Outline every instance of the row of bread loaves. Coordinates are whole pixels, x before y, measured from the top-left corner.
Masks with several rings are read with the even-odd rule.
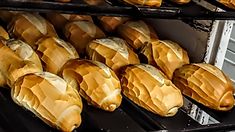
[[[43,63],[43,68],[51,72],[58,74],[59,71],[62,71],[63,77],[70,83],[74,85],[80,85],[81,90],[80,88],[79,92],[82,96],[93,104],[106,110],[112,111],[120,105],[120,101],[117,104],[110,102],[113,97],[117,97],[121,95],[120,94],[120,82],[117,90],[109,89],[115,86],[112,82],[116,82],[114,80],[109,83],[100,77],[101,80],[97,80],[101,86],[100,88],[96,85],[92,86],[92,83],[88,83],[91,78],[97,79],[100,72],[99,71],[97,75],[91,72],[92,68],[88,70],[91,75],[87,75],[79,72],[77,69],[86,70],[82,68],[78,68],[81,64],[79,61],[71,60],[76,58],[75,51],[69,46],[66,47],[67,44],[63,41],[55,37],[46,36],[41,38],[36,42],[34,46],[38,55]],[[133,64],[140,64],[137,55],[129,47],[124,40],[118,38],[112,37],[114,38],[99,39],[93,41],[98,43],[98,44],[108,48],[107,50],[113,51],[115,57],[116,55],[116,60],[113,62],[118,62],[122,57],[124,61],[120,61],[120,64],[117,65],[118,69],[126,65]],[[98,99],[102,99],[101,95],[92,97],[93,96],[90,92],[96,89],[106,92],[108,87],[110,92],[105,94],[104,99],[100,104]],[[85,86],[82,86],[83,83],[76,79],[79,74],[81,74],[80,76],[88,78],[88,82],[84,82]],[[105,69],[106,66],[98,63],[98,66],[105,71],[106,74],[111,77],[115,75],[110,76],[111,74],[107,72],[108,67]],[[67,54],[73,58],[66,57],[66,52],[71,53]],[[65,70],[60,70],[64,63]],[[111,105],[105,104],[106,101],[109,101]],[[70,61],[74,65],[68,65]],[[114,45],[112,46],[110,45],[110,41]],[[103,85],[101,82],[102,79],[104,84]],[[76,76],[72,76],[73,74],[78,75]],[[37,30],[36,26],[33,28]],[[59,58],[66,58],[64,59],[57,59]],[[58,60],[61,62],[57,64]],[[115,93],[111,94],[113,90]],[[84,67],[89,68],[87,65]],[[75,67],[74,71],[72,66]],[[118,101],[121,97],[117,98]],[[15,32],[14,35],[18,35]],[[134,62],[128,62],[132,60]],[[120,81],[117,81],[117,85],[118,83]],[[16,25],[14,25],[16,29]],[[51,53],[55,52],[55,54]],[[111,60],[111,64],[113,63]],[[66,67],[67,65],[70,67]],[[117,78],[116,76],[116,80],[118,80]],[[97,81],[93,81],[93,83],[95,82]],[[102,104],[104,103],[104,107]],[[100,97],[97,99],[95,98]],[[97,72],[97,70],[94,71]],[[33,18],[36,16],[32,17]],[[111,65],[110,66],[112,69]],[[96,92],[99,93],[101,92]]]
[[[125,39],[114,37],[105,37],[104,32],[91,21],[75,21],[65,24],[65,37],[69,40],[75,39],[74,43],[70,44],[60,39],[51,24],[41,16],[34,14],[25,13],[17,15],[13,18],[8,26],[10,36],[22,41],[2,40],[2,53],[10,52],[7,54],[0,54],[1,62],[4,64],[0,66],[0,83],[11,87],[13,100],[18,104],[30,110],[49,125],[54,126],[64,131],[71,131],[80,125],[81,121],[80,112],[81,114],[82,106],[80,95],[94,106],[107,111],[113,111],[119,107],[122,99],[121,92],[127,97],[138,105],[154,113],[164,116],[173,116],[183,104],[183,97],[181,92],[202,104],[213,109],[225,111],[230,110],[233,106],[234,101],[231,81],[220,70],[209,64],[189,64],[189,59],[186,51],[174,42],[167,40],[159,40],[153,28],[143,21],[126,20],[118,24],[111,30],[116,32]],[[90,60],[80,60],[77,50],[87,54]],[[59,105],[65,106],[58,112],[54,111]],[[149,64],[140,64],[139,55],[142,61]],[[60,97],[61,101],[57,102],[58,98],[62,93],[64,98]],[[103,34],[102,37],[96,37],[96,34]],[[52,73],[46,73],[42,72],[42,68],[46,71]],[[36,72],[34,69],[31,65],[36,66]],[[37,71],[37,67],[42,67],[39,71]],[[30,43],[27,46],[23,41]],[[62,79],[54,74],[61,75]],[[30,58],[28,55],[23,53],[30,53]],[[48,86],[50,90],[45,91]],[[65,100],[71,100],[67,102],[62,102]],[[102,23],[103,27],[107,24]],[[71,118],[73,114],[77,115]],[[15,60],[13,64],[11,60]],[[86,41],[81,44],[80,42]]]
[[[56,35],[48,35],[49,29],[53,29],[54,32],[53,26],[43,18],[36,14],[22,13],[24,14],[17,14],[12,20],[8,27],[12,37],[14,37],[22,40],[26,42],[16,40],[16,41],[11,40],[7,42],[7,46],[12,47],[12,50],[19,56],[25,59],[28,59],[32,56],[31,53],[37,53],[37,58],[32,59],[33,61],[38,62],[38,57],[42,63],[40,66],[46,71],[51,73],[26,72],[27,76],[22,77],[18,77],[11,82],[16,83],[21,85],[24,82],[22,86],[17,87],[14,91],[19,100],[15,100],[16,103],[30,110],[49,125],[54,126],[64,131],[71,131],[80,125],[81,121],[80,113],[82,109],[81,100],[78,94],[72,95],[75,90],[90,103],[97,107],[98,107],[107,111],[113,111],[120,106],[122,99],[120,81],[113,71],[103,64],[99,62],[84,60],[78,60],[79,56],[73,46],[62,40]],[[29,74],[34,73],[42,78],[52,79],[50,83],[46,83],[42,80],[42,84],[38,86],[39,82]],[[66,105],[66,103],[62,104],[63,100],[71,100],[79,102],[81,104],[71,104],[71,107]],[[22,19],[28,22],[28,26],[19,26],[16,21],[22,21]],[[56,104],[59,99],[58,106],[62,105],[61,112],[56,113]],[[59,93],[66,95],[63,99],[61,95],[53,94],[56,90],[56,88],[61,91]],[[56,86],[49,89],[51,90],[47,90],[45,95],[42,94],[47,87],[51,84]],[[29,45],[25,43],[34,38],[35,42]],[[28,37],[22,35],[29,30],[33,31],[31,34],[27,33]],[[40,34],[39,26],[44,30],[45,34]],[[30,92],[38,87],[42,89],[43,90]],[[65,81],[60,78],[54,75],[55,74],[61,75],[65,80]],[[22,91],[30,91],[28,92],[21,92],[22,87],[28,88]],[[78,76],[83,77],[84,82],[77,78]],[[68,91],[62,86],[69,85]],[[73,118],[69,117],[73,114],[77,114]],[[23,97],[29,97],[26,101]],[[13,69],[16,71],[22,73],[17,69]],[[6,59],[1,62],[9,61]],[[27,68],[32,66],[27,65]],[[51,111],[51,114],[46,113]],[[47,28],[49,24],[51,27]],[[37,107],[39,106],[43,108],[43,109]],[[32,98],[36,100],[31,100]]]
[[[43,72],[42,69],[39,58],[30,46],[21,41],[9,41],[1,40],[0,47],[1,54],[0,55],[0,59],[1,63],[0,68],[1,73],[0,77],[1,85],[5,86],[8,85],[11,91],[11,96],[15,103],[27,109],[32,112],[45,122],[50,125],[60,129],[64,131],[71,131],[77,127],[81,124],[81,118],[80,114],[82,110],[82,104],[81,99],[77,91],[69,85],[61,78],[53,74],[47,72]]]
[[[234,90],[231,81],[223,72],[214,66],[209,64],[201,64],[203,63],[195,64],[189,64],[189,58],[186,51],[182,48],[176,43],[168,40],[158,40],[157,37],[152,36],[157,36],[151,27],[142,21],[128,21],[120,26],[118,31],[121,36],[126,39],[131,46],[136,49],[142,62],[150,64],[161,70],[166,76],[168,78],[173,81],[173,82],[182,93],[190,97],[200,103],[204,105],[213,109],[223,111],[227,111],[233,108],[234,104],[234,96],[233,98]],[[134,86],[132,81],[137,80],[130,76],[130,82],[129,86],[132,87]],[[131,92],[132,94],[137,93],[139,94],[139,90],[134,92]],[[126,33],[122,31],[129,31],[129,34]],[[141,81],[145,79],[140,76]],[[136,100],[133,97],[132,100]],[[161,76],[157,79],[162,78]],[[134,74],[138,72],[133,72]],[[139,100],[135,102],[140,102]],[[128,79],[125,80],[128,82]]]
[[[140,27],[142,27],[140,26],[133,26],[135,27],[128,26],[130,25],[147,25],[142,23],[144,22],[139,21],[141,22],[132,22],[133,23],[136,23],[134,24],[127,24],[128,25],[126,28],[132,28],[139,32],[140,34],[138,38],[144,38],[141,36],[144,36],[148,39],[147,40],[151,42],[152,43],[147,42],[149,43],[147,45],[142,47],[142,51],[139,53],[147,55],[148,61],[148,62],[153,65],[155,63],[157,67],[159,67],[171,80],[174,70],[184,65],[189,63],[187,55],[183,49],[173,42],[169,41],[152,41],[151,36],[147,38],[145,32],[146,34],[146,31],[144,32],[136,28]],[[99,51],[96,49],[91,53],[88,52],[88,54],[90,54],[91,60],[93,55],[93,60],[96,60],[101,61],[105,59],[110,59],[108,58],[110,57],[103,57],[104,59],[99,59],[96,57],[101,55],[95,55],[98,53],[92,53],[95,51],[95,52]],[[108,40],[112,43],[114,42],[112,41],[110,41],[110,37],[109,39],[98,39],[91,42],[88,47],[90,47],[90,45],[95,45],[92,43],[98,43],[95,41],[98,41],[103,42],[100,45],[108,45],[104,42]],[[106,61],[102,61],[114,70],[116,69],[112,67],[114,63],[112,62],[110,63],[105,60]],[[162,53],[163,55],[159,55],[161,54],[155,51],[160,51],[160,49],[168,49]],[[121,50],[122,56],[123,56],[125,52],[123,52],[125,48],[121,48]],[[180,63],[178,65],[174,65],[173,64],[174,68],[168,66],[172,66],[171,63],[178,64],[176,63]],[[130,41],[129,44],[134,44],[132,43],[136,41]],[[123,24],[123,25],[127,25],[125,24],[127,23],[132,23],[130,21]],[[113,44],[115,45],[111,48],[116,47],[117,47],[115,43]],[[142,26],[146,28],[148,29],[148,26]],[[141,44],[145,44],[144,40]],[[145,53],[146,51],[150,51],[149,53]],[[170,58],[165,54],[169,54]],[[161,66],[161,64],[165,64],[165,66]],[[160,59],[156,59],[159,57],[160,56]],[[157,35],[152,35],[152,36],[156,36]],[[169,67],[169,68],[168,69],[165,67]],[[124,47],[126,46],[122,46],[120,47]],[[164,56],[166,57],[168,58],[164,58]],[[182,59],[181,61],[180,59],[181,57]],[[119,66],[119,68],[121,67],[123,66]],[[126,35],[128,38],[129,36]],[[179,59],[178,61],[175,60]],[[143,29],[145,29],[144,28],[140,28]],[[121,36],[125,36],[125,34],[124,35]],[[106,48],[108,46],[104,47]],[[112,57],[111,60],[113,59]]]
[[[5,32],[1,32],[1,36],[0,51],[1,51],[0,58],[1,63],[0,68],[0,81],[2,86],[9,85],[11,92],[11,96],[15,103],[27,109],[32,112],[45,122],[50,125],[64,131],[71,131],[79,126],[81,122],[82,101],[78,92],[78,91],[57,75],[47,72],[43,72],[43,65],[40,59],[41,59],[33,49],[32,47],[36,47],[35,43],[28,44],[25,42],[30,42],[37,41],[41,36],[46,38],[47,32],[53,31],[53,34],[56,34],[52,26],[43,18],[37,15],[33,14],[22,14],[16,16],[8,26],[12,37],[21,38],[24,41],[18,40],[14,40],[12,39],[7,41],[8,37],[6,37]],[[19,21],[23,26],[18,24]],[[37,29],[43,30],[42,32]],[[26,23],[27,25],[23,25]],[[32,40],[34,41],[27,41]]]

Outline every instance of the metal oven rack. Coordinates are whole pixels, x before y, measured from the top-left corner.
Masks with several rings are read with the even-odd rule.
[[[21,1],[17,0],[0,0],[0,9],[9,10],[18,10],[29,11],[46,12],[55,11],[65,13],[73,13],[93,15],[98,15],[121,16],[126,16],[146,18],[152,18],[175,19],[192,19],[215,20],[213,19],[222,20],[226,20],[235,19],[235,11],[231,10],[220,4],[214,0],[203,1],[215,7],[219,7],[225,10],[219,12],[215,10],[211,10],[206,7],[204,7],[199,4],[197,4],[196,0],[189,3],[185,5],[177,5],[171,2],[167,1],[163,3],[161,7],[157,8],[151,7],[152,8],[141,6],[132,6],[116,0],[107,0],[106,4],[97,6],[92,6],[87,4],[81,0],[75,0],[69,3],[64,3],[48,1],[28,0]]]
[[[84,108],[82,114],[83,121],[81,126],[74,131],[103,131],[107,132],[132,131],[140,132],[169,130],[178,131],[220,131],[235,130],[235,109],[225,113],[222,113],[211,110],[187,98],[184,98],[185,102],[184,106],[179,111],[176,116],[169,118],[163,118],[157,115],[155,115],[139,107],[126,98],[124,97],[121,107],[112,113],[102,111],[91,106],[88,106],[86,102],[84,102]],[[45,13],[48,12],[72,13],[89,15],[123,16],[141,18],[179,19],[180,19],[189,24],[193,20],[235,20],[235,9],[234,11],[213,0],[194,0],[188,4],[184,5],[177,5],[167,0],[159,8],[139,6],[134,6],[126,4],[117,0],[106,0],[106,4],[96,6],[92,6],[87,4],[81,0],[73,0],[69,3],[64,3],[48,1],[26,0],[18,1],[20,0],[0,0],[0,10],[28,11]],[[0,131],[18,131],[31,132],[58,131],[49,127],[31,113],[23,109],[11,100],[9,89],[0,88]],[[209,29],[202,32],[210,32]]]

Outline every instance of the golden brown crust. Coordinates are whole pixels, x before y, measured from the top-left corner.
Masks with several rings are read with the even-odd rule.
[[[95,61],[99,61],[106,64],[108,66],[117,74],[118,74],[120,68],[127,65],[132,64],[139,64],[140,62],[137,55],[132,49],[128,47],[125,41],[125,40],[119,38],[113,37],[109,37],[111,38],[99,39],[94,40],[88,45],[87,49],[87,53],[90,59]]]
[[[58,73],[61,69],[65,63],[71,59],[75,59],[80,57],[79,56],[74,47],[68,43],[58,38],[52,37],[47,37],[40,39],[37,43],[38,47],[36,51],[40,58],[43,63],[44,70],[55,74],[59,74]]]
[[[2,37],[7,40],[9,39],[9,35],[5,29],[1,26],[0,27],[0,37]]]
[[[105,65],[99,62],[84,60],[79,60],[75,59],[77,60],[71,60],[67,63],[65,65],[62,71],[62,75],[65,80],[72,86],[77,88],[81,96],[86,99],[88,103],[90,103],[94,106],[103,109],[103,110],[112,112],[113,111],[120,106],[122,99],[120,82],[114,72]]]
[[[136,5],[149,6],[153,6],[160,7],[162,2],[162,0],[122,0],[130,4]]]
[[[209,64],[189,64],[191,65],[186,65],[179,69],[175,71],[173,79],[174,84],[182,91],[182,93],[190,97],[200,103],[210,108],[217,110],[223,111],[227,111],[233,108],[234,104],[234,100],[233,96],[234,90],[231,82],[227,76],[220,70],[214,66],[213,66]]]
[[[144,64],[139,64],[141,65],[136,65],[128,66],[122,71],[121,75],[122,93],[131,100],[138,105],[146,109],[147,110],[159,115],[168,117],[169,116],[174,116],[177,112],[179,108],[183,105],[183,99],[182,95],[180,91],[161,71],[150,65]]]
[[[46,73],[42,72],[44,73],[39,73],[31,74],[24,76],[18,79],[11,91],[11,95],[14,101],[19,105],[26,108],[32,112],[49,125],[59,129],[63,131],[71,131],[79,126],[81,123],[82,101],[77,91],[66,83],[65,81],[57,76],[50,73]]]
[[[102,16],[100,17],[99,18],[99,19],[102,25],[105,30],[105,31],[110,32],[114,32],[117,28],[119,26],[129,20],[131,18],[123,17],[112,17],[106,16]]]
[[[30,61],[36,64],[40,70],[44,70],[42,69],[42,65],[40,59],[34,50],[27,44],[20,40],[9,40],[8,42],[7,40],[7,45],[10,49],[14,51],[14,53],[18,55],[21,59],[28,61]]]
[[[176,43],[168,40],[163,40],[165,41],[158,40],[160,41],[152,41],[152,43],[147,44],[140,52],[141,56],[143,56],[147,61],[147,63],[155,66],[162,70],[169,79],[172,79],[173,74],[176,69],[181,67],[186,64],[189,64],[189,58],[187,52]]]
[[[102,30],[99,29],[94,23],[86,21],[76,21],[66,24],[64,33],[66,38],[67,38],[69,42],[73,45],[80,55],[84,55],[85,54],[85,50],[88,43],[94,39],[100,38],[104,38],[105,36],[105,35]]]
[[[4,74],[2,70],[0,70],[0,87],[6,87],[7,85],[7,79]],[[0,37],[0,49],[5,46],[7,42],[4,38]]]
[[[7,84],[7,85],[11,86],[15,83],[17,79],[25,75],[30,73],[41,72],[42,70],[34,63],[30,61],[25,61],[16,54],[15,54],[13,50],[12,50],[4,44],[2,43],[0,43],[0,62],[2,62],[4,63],[1,63],[0,68],[2,76],[4,77]],[[6,85],[5,83],[4,85]]]
[[[190,2],[192,0],[170,0],[178,4],[186,4]]]
[[[57,30],[63,30],[63,28],[66,24],[66,23],[74,21],[76,21],[80,20],[93,22],[92,18],[90,17],[92,16],[84,15],[68,14],[52,13],[47,13],[46,16],[47,20],[49,20],[54,26]]]
[[[148,25],[143,21],[129,21],[123,24],[118,27],[118,32],[128,43],[128,44],[136,50],[138,50],[148,43],[151,43],[152,40],[154,40],[158,39],[158,37],[153,29],[153,28]]]
[[[105,4],[105,0],[84,0],[87,4],[92,5],[101,5]]]
[[[57,37],[56,31],[52,25],[42,17],[36,14],[24,13],[23,14],[19,14],[13,18],[9,25],[8,26],[8,30],[11,36],[17,39],[20,39],[24,41],[29,44],[34,49],[36,49],[37,46],[35,44],[38,40],[44,36],[53,36]]]
[[[233,0],[218,0],[219,2],[232,9],[235,9],[235,1]]]
[[[14,11],[9,11],[1,10],[0,13],[0,19],[6,23],[9,23],[15,15],[19,13],[20,12]]]

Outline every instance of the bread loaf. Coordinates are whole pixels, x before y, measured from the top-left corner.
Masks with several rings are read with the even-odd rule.
[[[2,37],[7,40],[9,39],[9,35],[6,31],[1,25],[0,27],[0,37]]]
[[[7,80],[3,73],[0,71],[0,87],[7,87]]]
[[[216,110],[225,111],[232,109],[234,105],[234,99],[233,95],[234,91],[232,84],[229,78],[220,70],[214,66],[213,66],[209,64],[189,64],[191,65],[186,65],[179,69],[175,71],[173,79],[174,84],[182,91],[182,93],[190,97],[196,101],[208,107]]]
[[[20,40],[10,40],[7,42],[7,46],[15,52],[21,59],[33,62],[34,63],[35,63],[40,70],[44,70],[42,69],[42,65],[40,59],[34,50],[27,44]]]
[[[101,21],[100,22],[102,25],[105,31],[110,32],[114,32],[117,28],[119,26],[129,20],[129,18],[125,17],[112,17],[106,16],[102,16],[97,18]]]
[[[36,51],[40,58],[43,63],[43,67],[45,71],[47,71],[56,74],[60,71],[63,66],[68,60],[73,59],[79,58],[79,56],[74,47],[68,43],[58,38],[54,37],[47,37],[40,39],[37,43],[38,47]]]
[[[141,49],[140,54],[140,58],[142,58],[142,60],[147,62],[147,63],[155,66],[162,70],[166,76],[170,79],[172,79],[173,74],[176,69],[181,67],[186,64],[189,64],[189,58],[186,51],[177,44],[177,43],[167,40],[161,41],[152,41],[152,43],[148,43],[146,46]]]
[[[11,95],[14,102],[32,112],[46,123],[49,125],[54,127],[63,131],[71,131],[76,128],[80,126],[81,122],[82,101],[77,91],[65,82],[64,80],[57,76],[50,73],[46,73],[42,72],[43,73],[39,73],[31,74],[24,76],[17,80],[14,86],[11,91]]]
[[[34,49],[36,49],[37,46],[35,44],[41,37],[46,36],[57,36],[53,26],[42,17],[36,14],[24,13],[23,14],[19,14],[13,18],[11,22],[8,26],[8,30],[11,36],[17,39],[20,39],[24,41],[29,44]]]
[[[92,18],[90,17],[92,16],[84,15],[68,14],[51,13],[50,13],[47,13],[46,16],[47,20],[49,20],[54,26],[58,31],[63,30],[63,28],[66,24],[67,23],[69,22],[81,20],[93,22]]]
[[[7,78],[5,76],[3,71],[1,69],[0,72],[0,87],[7,87]],[[4,47],[2,46],[6,45],[7,42],[4,38],[0,37],[0,47]]]
[[[148,43],[149,43],[153,40],[158,39],[158,38],[153,28],[148,25],[143,21],[129,21],[123,24],[118,27],[118,32],[133,48],[137,50],[139,49]]]
[[[1,10],[0,13],[0,18],[3,22],[8,23],[10,22],[15,15],[19,13],[18,11],[11,11]]]
[[[68,40],[76,49],[80,55],[84,55],[85,54],[85,50],[88,43],[94,39],[98,38],[102,38],[106,36],[105,35],[94,23],[86,21],[76,21],[66,24],[65,29],[65,35]]]
[[[235,9],[235,1],[233,0],[218,0],[219,2],[232,9]]]
[[[121,73],[121,77],[122,93],[131,100],[138,105],[146,109],[147,110],[164,117],[174,116],[177,112],[179,108],[183,105],[183,99],[182,95],[180,91],[161,71],[150,65],[144,64],[140,64],[138,65],[126,66]]]
[[[192,0],[170,0],[178,4],[186,4],[190,2]]]
[[[160,7],[162,2],[162,0],[122,0],[130,4],[136,5],[149,6],[153,6]]]
[[[99,62],[84,60],[79,60],[75,59],[77,60],[71,60],[67,63],[65,65],[63,69],[62,74],[63,78],[72,86],[77,88],[81,96],[86,99],[88,103],[90,103],[94,106],[103,109],[103,110],[112,112],[113,111],[120,106],[122,99],[120,82],[114,72],[105,65]]]
[[[101,5],[105,4],[105,0],[84,0],[87,4],[92,5]]]
[[[36,64],[31,61],[24,60],[21,58],[12,50],[4,44],[2,43],[4,42],[0,42],[0,63],[1,61],[0,69],[0,73],[1,73],[0,77],[5,79],[0,79],[1,85],[6,86],[6,85],[11,86],[13,86],[17,79],[27,74],[31,73],[40,72],[42,71]]]
[[[91,42],[89,44],[87,48],[87,53],[90,59],[95,61],[99,61],[106,64],[108,66],[116,73],[118,73],[118,70],[122,67],[131,64],[139,64],[140,62],[136,53],[129,48],[124,40],[119,38],[113,37],[112,38],[98,39],[94,40]]]

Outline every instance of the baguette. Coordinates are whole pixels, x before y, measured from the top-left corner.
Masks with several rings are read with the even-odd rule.
[[[71,59],[75,59],[80,57],[79,56],[74,47],[68,43],[58,38],[52,37],[47,37],[40,39],[37,43],[38,47],[36,51],[40,58],[43,63],[44,70],[51,73],[58,74],[58,73],[66,62]]]
[[[11,90],[11,95],[14,102],[19,105],[25,108],[33,113],[46,123],[51,126],[63,131],[71,131],[76,128],[80,126],[81,122],[82,101],[77,91],[69,85],[61,78],[51,73],[42,72],[40,73],[30,74],[22,77],[17,80],[14,86]]]
[[[151,6],[160,7],[162,2],[162,0],[123,0],[123,1],[133,5],[138,5],[147,6]]]
[[[0,37],[1,37],[7,40],[9,39],[9,35],[5,29],[1,26],[0,27]]]
[[[36,65],[42,72],[43,68],[42,70],[42,65],[40,59],[34,50],[27,44],[20,40],[10,40],[8,41],[7,42],[7,46],[17,54],[21,59],[25,60],[30,61],[36,64]]]
[[[8,47],[2,42],[0,42],[0,63],[1,61],[0,69],[0,73],[3,75],[0,75],[1,78],[5,78],[4,79],[0,79],[1,85],[6,86],[6,85],[11,86],[13,86],[17,79],[27,74],[32,73],[38,72],[42,72],[42,71],[36,64],[31,61],[24,60],[21,58],[12,50]]]
[[[110,32],[114,32],[117,28],[119,26],[129,20],[129,18],[125,17],[112,17],[106,16],[102,16],[97,18],[99,19],[101,24],[103,27],[105,31]]]
[[[64,26],[65,28],[66,23],[74,21],[82,20],[83,21],[88,21],[93,22],[92,17],[87,15],[83,15],[69,14],[52,13],[51,13],[47,13],[46,16],[47,20],[48,20],[53,24],[55,28],[59,31],[63,29]]]
[[[85,50],[88,43],[94,39],[103,38],[105,37],[105,35],[102,30],[99,29],[94,23],[86,21],[76,21],[66,24],[64,33],[66,38],[67,38],[70,43],[74,46],[78,53],[82,56],[85,54]]]
[[[152,65],[157,67],[164,72],[166,76],[170,79],[172,79],[173,74],[176,69],[181,67],[186,64],[189,64],[189,58],[187,52],[176,43],[168,40],[160,41],[162,40],[158,41],[152,41],[152,43],[148,43],[146,46],[141,49],[140,53],[140,57],[144,62]]]
[[[79,60],[75,59],[77,60],[71,60],[64,65],[66,66],[64,66],[61,74],[68,84],[72,86],[77,88],[80,94],[83,98],[87,100],[87,102],[98,108],[100,108],[106,111],[112,112],[113,111],[120,106],[122,99],[120,82],[114,72],[105,65],[99,62],[84,60]]]
[[[219,0],[217,1],[232,9],[235,9],[235,1],[233,0]]]
[[[105,0],[84,0],[87,4],[92,5],[101,5],[105,4]]]
[[[189,64],[191,65],[186,65],[179,69],[175,71],[173,79],[174,84],[182,91],[182,93],[200,103],[212,109],[213,109],[221,111],[227,111],[233,108],[234,104],[234,99],[233,95],[234,91],[232,84],[229,78],[220,70],[216,67],[212,65],[208,64]]]
[[[20,39],[24,41],[30,45],[33,49],[36,49],[37,47],[35,44],[38,40],[44,36],[53,36],[57,37],[56,31],[52,25],[42,17],[36,14],[24,13],[23,14],[19,14],[13,18],[9,25],[8,26],[8,31],[13,38]]]
[[[0,18],[3,22],[8,23],[12,20],[13,17],[19,13],[21,12],[15,11],[9,11],[1,10],[0,13]]]
[[[190,2],[192,0],[170,0],[178,4],[186,4]]]
[[[144,64],[140,64],[138,65],[134,65],[126,66],[126,67],[122,69],[121,75],[122,93],[131,100],[138,105],[143,108],[154,113],[164,117],[174,116],[177,112],[179,108],[183,105],[183,98],[181,92],[161,71],[150,65]]]
[[[7,87],[7,79],[4,74],[5,72],[4,73],[1,69],[0,71],[0,87]],[[6,45],[7,42],[4,38],[0,37],[0,47],[4,47],[2,46]],[[1,51],[1,50],[0,49],[0,51]]]
[[[123,24],[118,27],[118,32],[128,43],[128,44],[136,50],[138,50],[148,43],[151,43],[152,40],[154,40],[158,39],[158,37],[153,29],[153,28],[148,25],[143,21],[129,21]]]
[[[87,53],[89,57],[89,59],[96,61],[100,61],[100,62],[104,63],[111,68],[114,72],[118,74],[118,70],[122,67],[131,64],[139,64],[140,62],[136,53],[131,50],[131,48],[129,48],[124,40],[119,38],[113,37],[112,38],[100,39],[93,40],[92,42],[88,44],[87,51]]]

